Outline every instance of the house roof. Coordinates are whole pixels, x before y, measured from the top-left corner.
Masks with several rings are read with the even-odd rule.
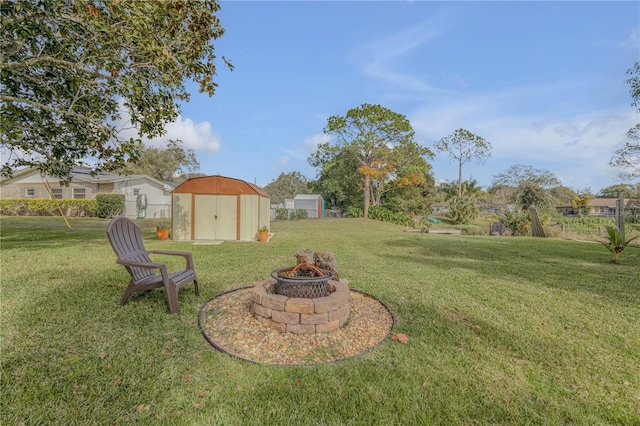
[[[313,200],[322,199],[322,195],[320,194],[299,194],[294,197],[294,200]]]
[[[145,174],[125,175],[120,175],[112,173],[101,172],[92,177],[91,170],[79,168],[74,168],[71,173],[72,177],[72,182],[99,183],[113,183],[127,181],[134,179],[142,179],[150,181],[161,187],[166,191],[170,191],[177,186],[175,183],[161,181]],[[14,173],[12,177],[4,179],[0,182],[5,183],[5,182],[40,173],[36,168],[26,168]],[[53,180],[53,176],[44,176],[49,180]]]
[[[592,198],[589,202],[588,206],[593,207],[603,207],[616,208],[616,201],[619,199],[613,198]],[[555,208],[572,208],[574,207],[570,204],[566,205],[559,205]],[[623,199],[623,205],[627,205],[630,199]]]

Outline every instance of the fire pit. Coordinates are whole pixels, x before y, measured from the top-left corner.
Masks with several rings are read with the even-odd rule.
[[[301,263],[295,266],[277,269],[270,274],[276,280],[275,293],[283,296],[299,298],[315,298],[329,295],[328,286],[328,281],[333,279],[334,275],[330,271],[320,269],[313,265],[306,263]]]
[[[259,321],[280,332],[298,334],[313,334],[333,331],[345,325],[349,319],[350,309],[350,291],[346,280],[336,281],[333,274],[327,270],[320,269],[312,265],[303,263],[293,267],[276,269],[270,274],[273,278],[256,283],[252,289],[251,296],[252,300],[251,311]]]

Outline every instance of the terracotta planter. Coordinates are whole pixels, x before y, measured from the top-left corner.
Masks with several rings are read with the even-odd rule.
[[[161,230],[157,230],[157,238],[160,240],[167,240],[169,236],[169,230],[167,229],[159,229]]]
[[[258,241],[262,242],[266,242],[268,239],[269,232],[267,231],[259,231],[258,234]]]

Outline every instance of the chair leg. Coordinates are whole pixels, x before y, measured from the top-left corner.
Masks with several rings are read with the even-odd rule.
[[[199,296],[199,288],[198,284],[197,279],[194,279],[195,295],[198,296]]]
[[[165,291],[167,295],[169,305],[169,309],[171,314],[178,314],[179,312],[178,303],[178,299],[177,295],[178,291],[176,287],[171,282],[169,285],[165,285]]]
[[[126,289],[121,300],[121,305],[125,305],[128,300],[131,296],[136,291],[135,286],[132,281],[130,283]]]

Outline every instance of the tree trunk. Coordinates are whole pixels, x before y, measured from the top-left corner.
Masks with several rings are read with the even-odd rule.
[[[459,167],[458,186],[458,197],[461,197],[462,195],[462,162],[459,162]]]
[[[370,201],[371,190],[371,186],[370,175],[365,175],[364,184],[364,217],[368,219],[368,213]]]

